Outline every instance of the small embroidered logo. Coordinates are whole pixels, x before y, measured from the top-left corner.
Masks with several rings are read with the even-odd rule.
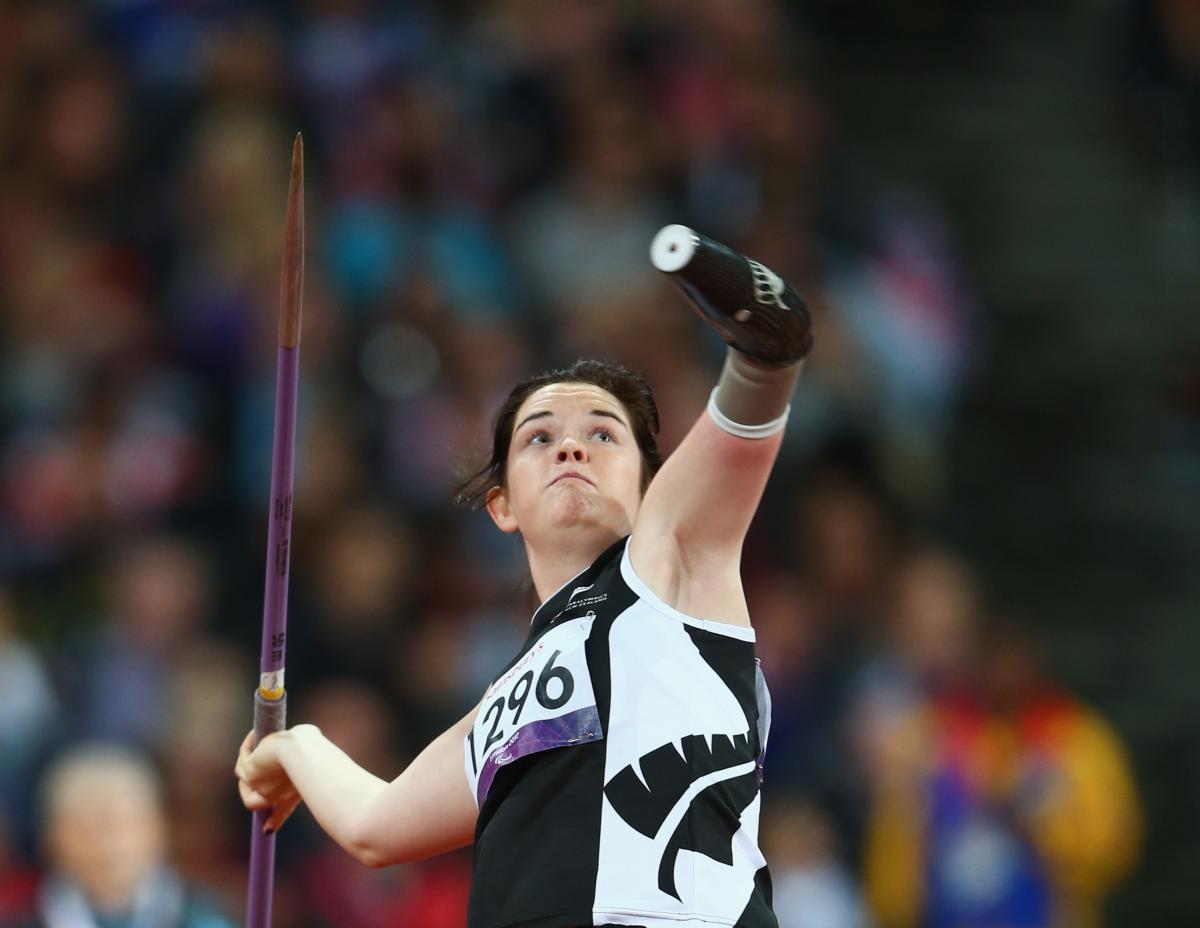
[[[569,597],[565,608],[570,608],[572,601],[579,593],[584,592],[593,588],[595,584],[594,583],[589,585],[575,588]]]

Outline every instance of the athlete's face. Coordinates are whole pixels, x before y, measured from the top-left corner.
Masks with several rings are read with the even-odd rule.
[[[555,383],[537,390],[527,398],[517,412],[507,463],[506,486],[491,490],[487,507],[498,527],[507,532],[520,530],[526,536],[565,526],[589,526],[605,528],[617,538],[629,532],[641,498],[642,459],[627,411],[611,393],[594,385],[578,383]]]

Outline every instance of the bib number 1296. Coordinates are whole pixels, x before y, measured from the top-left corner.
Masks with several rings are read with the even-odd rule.
[[[548,631],[507,671],[489,687],[465,744],[466,772],[481,805],[498,768],[528,754],[557,747],[584,743],[602,738],[584,647],[594,618],[590,616],[566,622]]]

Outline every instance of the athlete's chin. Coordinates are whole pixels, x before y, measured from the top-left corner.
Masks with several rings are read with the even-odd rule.
[[[570,529],[575,532],[582,530],[615,530],[612,525],[616,520],[612,505],[603,505],[602,501],[591,495],[572,493],[557,500],[547,514],[546,526],[552,530]]]
[[[596,506],[593,500],[587,498],[581,494],[571,494],[556,501],[549,514],[551,525],[568,526],[572,527],[596,521],[601,513],[600,507]]]

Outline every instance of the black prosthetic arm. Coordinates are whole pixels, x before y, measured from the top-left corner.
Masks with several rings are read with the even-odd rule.
[[[709,402],[709,413],[720,427],[743,438],[766,438],[783,428],[802,361],[812,347],[811,320],[805,304],[789,285],[770,269],[682,225],[671,225],[659,230],[651,246],[652,263],[671,278],[707,322],[713,326],[730,347],[722,374]]]
[[[802,359],[812,347],[811,320],[804,302],[789,285],[768,268],[682,225],[669,225],[658,232],[651,246],[651,257],[655,267],[667,274],[692,302],[696,309],[720,334],[727,344],[768,368],[786,367]]]

